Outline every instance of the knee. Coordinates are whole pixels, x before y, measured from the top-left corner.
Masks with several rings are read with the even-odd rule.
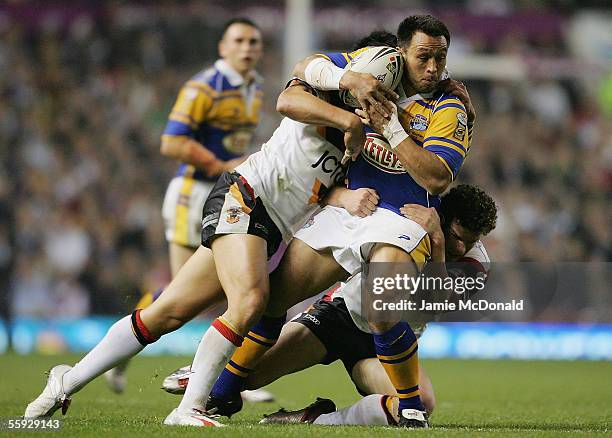
[[[155,306],[153,305],[142,310],[140,315],[143,322],[149,331],[153,336],[158,337],[176,330],[183,326],[187,322],[192,318],[179,306]]]
[[[268,291],[258,288],[254,288],[241,295],[238,299],[228,300],[228,316],[237,329],[242,330],[246,333],[262,316],[268,301]]]

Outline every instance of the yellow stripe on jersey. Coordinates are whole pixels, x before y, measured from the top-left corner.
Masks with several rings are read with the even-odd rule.
[[[187,117],[191,119],[192,123],[198,124],[204,121],[213,105],[213,98],[202,89],[205,84],[200,84],[202,87],[198,87],[187,85],[182,88],[175,104],[170,114],[170,118],[180,121],[175,117]]]

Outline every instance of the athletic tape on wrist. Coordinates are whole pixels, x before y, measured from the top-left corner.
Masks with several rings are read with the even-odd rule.
[[[397,116],[397,112],[393,112],[393,113],[389,122],[385,127],[383,131],[383,134],[387,140],[391,148],[391,149],[395,149],[399,144],[405,140],[408,136],[401,124]]]

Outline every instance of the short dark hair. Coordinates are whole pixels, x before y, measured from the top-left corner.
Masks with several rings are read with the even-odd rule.
[[[365,37],[360,40],[353,46],[353,50],[357,50],[365,47],[372,46],[383,46],[396,47],[398,43],[397,37],[393,34],[384,30],[375,30]]]
[[[256,29],[261,32],[261,30],[257,24],[251,20],[247,18],[243,17],[236,17],[238,18],[233,18],[227,21],[224,25],[222,31],[222,38],[224,37],[226,32],[227,32],[228,28],[234,24],[244,24],[252,27]]]
[[[414,34],[418,31],[420,31],[430,36],[435,37],[444,36],[447,42],[447,45],[450,45],[450,34],[445,24],[438,19],[430,15],[412,15],[403,20],[398,27],[397,35],[400,47],[409,45]]]
[[[480,188],[475,186],[462,184],[453,188],[441,198],[440,210],[440,214],[444,222],[444,227],[448,227],[453,219],[457,219],[461,225],[474,233],[485,235],[495,228],[497,217],[497,207],[494,200]]]

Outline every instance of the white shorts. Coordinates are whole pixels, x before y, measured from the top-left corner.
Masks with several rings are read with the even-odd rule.
[[[369,261],[371,251],[376,243],[387,243],[398,247],[410,254],[416,263],[423,263],[429,258],[431,251],[429,238],[423,228],[415,222],[389,210],[378,207],[372,215],[362,218],[352,215],[345,209],[336,207],[326,206],[322,211],[312,218],[296,233],[295,237],[301,240],[309,246],[316,250],[331,250],[336,261],[351,275],[361,271],[361,263]]]
[[[165,235],[168,242],[188,247],[197,248],[201,243],[201,230],[202,212],[204,204],[214,184],[213,182],[205,182],[181,176],[174,177],[168,187],[165,196],[162,208],[162,214],[165,225]]]
[[[367,333],[372,333],[367,320],[362,314],[362,291],[361,284],[362,274],[358,273],[350,278],[344,283],[341,283],[340,287],[335,290],[331,297],[332,299],[339,297],[343,299],[353,321],[360,330]],[[419,321],[410,321],[414,316],[414,312],[408,313],[402,320],[407,320],[418,339],[425,330],[427,323],[436,319],[436,315],[429,315],[425,314],[419,315],[421,317]]]

